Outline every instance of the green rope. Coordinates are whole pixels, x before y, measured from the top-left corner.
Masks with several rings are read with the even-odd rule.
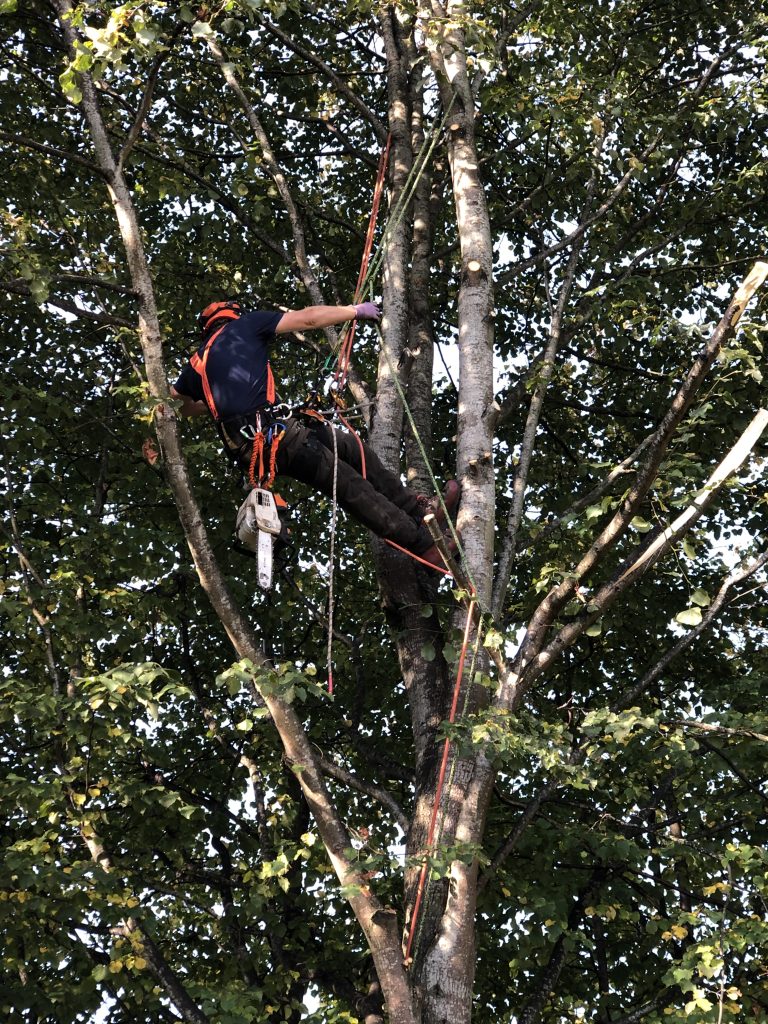
[[[459,535],[454,526],[444,502],[440,489],[409,406],[398,374],[393,366],[382,335],[379,331],[382,342],[382,348],[389,371],[393,379],[410,427],[435,492],[449,529],[463,564],[464,571],[477,599],[477,588],[469,570]]]
[[[362,292],[372,294],[373,281],[379,270],[386,250],[385,242],[391,233],[395,231],[400,224],[410,203],[419,181],[434,150],[453,105],[453,98],[441,119],[434,126],[428,138],[430,143],[421,147],[408,175],[401,195],[387,222],[375,256],[369,267],[362,286]]]
[[[416,157],[407,177],[401,194],[386,223],[378,246],[361,285],[361,296],[373,295],[373,285],[382,264],[386,249],[385,242],[399,226],[409,206],[418,183],[437,144],[438,140],[454,102],[455,95],[439,122],[435,124]],[[339,332],[339,339],[329,354],[323,368],[324,373],[330,369],[332,361],[340,346],[348,324],[348,321]]]

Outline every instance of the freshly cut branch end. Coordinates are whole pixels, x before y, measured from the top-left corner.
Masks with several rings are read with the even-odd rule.
[[[739,321],[744,310],[757,289],[761,287],[768,276],[768,262],[757,262],[753,267],[735,294],[733,302],[736,307],[731,320],[731,326],[735,326]]]

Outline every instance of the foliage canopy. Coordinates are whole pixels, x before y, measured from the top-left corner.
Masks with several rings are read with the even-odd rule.
[[[765,255],[768,82],[763,5],[660,0],[581,4],[290,2],[234,0],[202,7],[131,0],[123,5],[1,1],[2,123],[3,452],[0,915],[3,925],[0,1010],[9,1022],[213,1022],[382,1021],[382,985],[392,1020],[514,1022],[720,1020],[768,1016],[765,712],[765,440],[758,438],[708,507],[629,588],[610,588],[690,504],[764,404],[765,297],[760,297],[715,354],[615,540],[576,587],[575,566],[629,506],[648,446],[750,266]],[[170,381],[196,343],[195,312],[222,294],[270,308],[350,301],[380,146],[392,130],[389,207],[414,183],[408,214],[380,237],[387,353],[400,372],[437,476],[462,478],[467,567],[482,592],[487,630],[460,721],[445,726],[462,621],[456,598],[344,521],[336,537],[334,699],[325,693],[329,507],[288,483],[295,547],[272,594],[255,593],[255,571],[229,544],[239,494],[206,423],[179,426],[212,555],[270,659],[247,658],[200,586],[182,526],[162,424],[159,462],[141,454],[163,400],[150,374],[143,301],[125,250],[87,113],[89,82],[141,227]],[[431,852],[431,883],[408,982],[416,994],[415,1016],[398,1018],[355,916],[368,888],[408,923],[444,735],[455,752],[441,843]],[[355,345],[356,396],[377,401],[371,441],[422,490],[431,486],[372,331]],[[346,885],[302,794],[302,767],[289,757],[263,700],[292,706],[324,771],[358,882]],[[286,396],[298,398],[323,378],[329,338],[289,338],[273,359]],[[408,168],[435,131],[438,143],[423,175],[408,181]],[[477,927],[447,928],[454,900],[463,900]],[[488,654],[496,648],[515,670],[502,679]],[[561,645],[536,675],[531,667],[550,641]],[[247,110],[224,81],[228,69],[246,92]],[[482,292],[486,316],[472,313],[472,287]],[[449,970],[438,951],[455,939]],[[476,436],[484,428],[494,463]]]

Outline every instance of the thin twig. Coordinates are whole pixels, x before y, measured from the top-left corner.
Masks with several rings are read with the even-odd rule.
[[[331,761],[319,756],[318,761],[321,771],[327,776],[334,778],[351,788],[370,797],[380,803],[391,811],[398,826],[407,834],[410,826],[409,820],[396,800],[389,792],[378,786],[366,782],[353,773]]]

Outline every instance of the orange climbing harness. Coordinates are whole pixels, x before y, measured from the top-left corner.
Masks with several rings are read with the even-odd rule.
[[[221,418],[215,403],[207,372],[207,364],[212,346],[223,330],[229,325],[225,322],[211,335],[206,344],[202,354],[195,353],[190,360],[190,365],[200,376],[206,403],[215,422],[219,423]],[[211,322],[221,320],[230,321],[239,319],[241,315],[239,304],[227,302],[211,303],[201,314],[201,321]],[[274,378],[269,361],[267,361],[267,377],[266,400],[269,405],[275,402],[276,394]]]
[[[256,412],[256,423],[252,436],[253,444],[249,468],[249,481],[254,488],[259,487],[272,488],[276,473],[276,461],[279,444],[285,429],[276,430],[277,424],[271,426],[268,437],[261,428],[261,416]],[[206,404],[221,433],[221,417],[215,403],[207,372],[207,363],[212,346],[221,333],[229,324],[224,322],[209,338],[201,355],[197,353],[190,359],[190,365],[200,376]],[[273,373],[269,361],[267,361],[267,377],[266,400],[268,405],[273,405],[276,397],[276,391]],[[215,313],[216,319],[235,320],[239,318],[240,314],[222,303]],[[265,469],[264,453],[267,446],[269,447],[269,459],[268,470]],[[278,505],[284,506],[285,502],[276,495]],[[213,308],[207,307],[203,316]]]

